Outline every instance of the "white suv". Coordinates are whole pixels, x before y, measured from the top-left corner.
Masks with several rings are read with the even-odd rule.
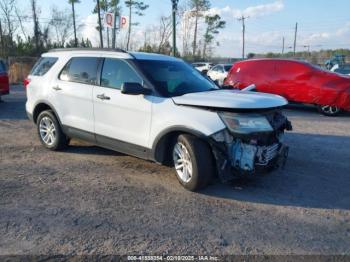
[[[189,190],[196,190],[207,185],[215,173],[223,181],[227,181],[239,175],[251,174],[259,170],[270,169],[279,165],[287,158],[288,147],[281,142],[285,129],[291,129],[291,124],[281,113],[281,107],[287,104],[286,100],[279,96],[246,91],[221,90],[210,80],[203,76],[191,66],[177,58],[155,54],[125,52],[121,50],[87,49],[63,49],[51,51],[42,55],[25,82],[27,93],[26,112],[37,126],[40,141],[47,149],[58,150],[68,145],[70,138],[79,138],[100,146],[142,158],[174,166],[180,183]]]

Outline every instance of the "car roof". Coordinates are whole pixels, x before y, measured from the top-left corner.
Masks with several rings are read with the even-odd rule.
[[[298,63],[306,65],[311,65],[307,62],[302,60],[291,59],[279,58],[253,58],[255,59],[250,59],[238,61],[237,63],[257,62],[272,62],[276,61],[283,62],[287,62]]]
[[[105,48],[63,48],[59,49],[54,49],[50,50],[41,56],[57,56],[70,54],[68,55],[81,55],[85,54],[92,55],[96,55],[100,56],[102,54],[108,55],[124,59],[150,60],[173,61],[181,61],[181,59],[174,57],[160,54],[140,52],[128,52],[122,49],[116,48],[117,49]]]

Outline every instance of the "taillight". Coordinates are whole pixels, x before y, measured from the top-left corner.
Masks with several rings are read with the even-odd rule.
[[[30,83],[30,79],[29,78],[25,78],[27,79],[24,79],[23,84],[26,89],[29,84]]]

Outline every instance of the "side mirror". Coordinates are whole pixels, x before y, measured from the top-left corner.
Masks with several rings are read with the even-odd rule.
[[[151,94],[151,90],[143,87],[140,83],[132,82],[127,82],[123,84],[121,88],[121,92],[122,94],[135,95],[149,95]]]

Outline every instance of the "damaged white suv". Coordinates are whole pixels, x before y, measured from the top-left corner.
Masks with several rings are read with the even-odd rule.
[[[179,59],[162,55],[126,52],[121,50],[87,49],[64,49],[51,51],[42,55],[25,82],[27,93],[26,112],[36,125],[41,143],[48,149],[59,150],[68,145],[70,138],[79,138],[100,146],[156,162],[173,165],[180,183],[189,190],[196,190],[207,185],[215,173],[223,181],[227,181],[237,176],[251,174],[260,170],[269,170],[280,165],[287,158],[288,148],[282,142],[284,131],[291,129],[291,124],[281,113],[281,108],[287,104],[286,100],[279,96],[246,91],[221,90],[210,80],[204,77],[191,66]]]

